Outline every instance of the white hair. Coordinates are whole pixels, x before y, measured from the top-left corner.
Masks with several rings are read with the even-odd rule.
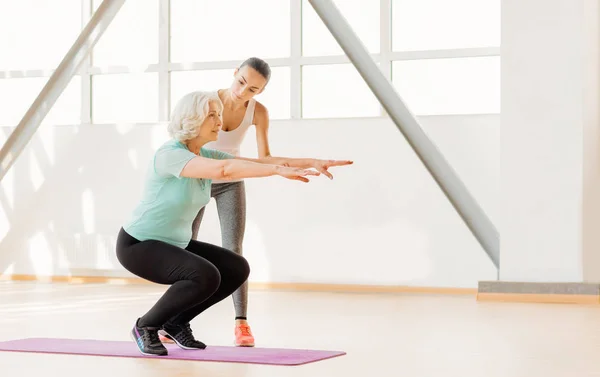
[[[184,141],[192,139],[198,135],[200,126],[203,122],[208,112],[209,106],[209,102],[215,101],[222,112],[223,105],[216,92],[195,91],[187,94],[179,100],[174,109],[171,116],[171,120],[168,125],[168,131],[171,137],[180,141]]]

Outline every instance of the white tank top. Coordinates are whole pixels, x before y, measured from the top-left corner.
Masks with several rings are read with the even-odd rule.
[[[240,148],[249,127],[253,124],[254,112],[256,103],[255,99],[250,99],[244,117],[238,127],[230,131],[226,131],[220,130],[217,141],[207,143],[204,148],[219,150],[236,156],[240,156]],[[225,181],[213,180],[213,183],[221,183]],[[241,179],[237,180],[229,180],[224,182],[230,182],[241,181]]]

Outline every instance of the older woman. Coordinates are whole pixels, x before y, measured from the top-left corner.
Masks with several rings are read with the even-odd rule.
[[[195,339],[189,324],[191,320],[207,309],[229,296],[248,279],[250,268],[244,257],[226,249],[192,239],[192,223],[199,211],[210,199],[212,179],[224,180],[278,175],[289,179],[308,182],[307,176],[321,174],[315,171],[263,163],[258,160],[235,157],[226,153],[202,148],[206,143],[217,140],[222,123],[223,106],[218,96],[211,93],[193,92],[183,97],[176,106],[168,130],[172,138],[157,150],[149,166],[143,196],[133,213],[132,217],[119,232],[116,249],[118,260],[129,272],[154,283],[170,285],[164,294],[148,312],[138,318],[130,333],[142,355],[167,355],[167,350],[159,340],[158,331],[163,331],[183,349],[204,349],[206,345]]]

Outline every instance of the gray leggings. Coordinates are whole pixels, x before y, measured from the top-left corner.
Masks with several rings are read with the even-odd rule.
[[[245,229],[246,213],[246,209],[245,186],[243,181],[236,182],[213,183],[211,189],[211,197],[215,198],[220,222],[222,241],[222,247],[232,251],[239,255],[242,255],[242,247]],[[248,286],[247,280],[232,295],[234,303],[236,318],[246,318],[247,314]],[[192,227],[192,238],[197,239],[199,229],[205,210],[204,206],[199,212],[194,221]]]

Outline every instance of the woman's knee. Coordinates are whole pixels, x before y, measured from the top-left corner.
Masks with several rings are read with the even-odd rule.
[[[195,272],[191,280],[197,283],[201,286],[203,290],[214,292],[218,289],[221,283],[221,274],[217,267],[210,263],[203,263],[202,265],[195,268]]]
[[[232,263],[233,275],[242,282],[246,281],[249,276],[250,272],[250,266],[246,258],[240,255],[235,255],[234,262]]]

